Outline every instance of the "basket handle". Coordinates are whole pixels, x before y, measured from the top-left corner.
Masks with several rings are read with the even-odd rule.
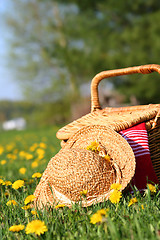
[[[154,71],[159,73],[160,75],[160,65],[152,64],[148,65],[145,65],[133,67],[131,67],[120,69],[104,71],[99,73],[92,79],[91,86],[91,112],[93,112],[97,110],[97,109],[101,109],[100,102],[99,104],[98,86],[101,80],[105,78],[113,77],[122,75],[126,75],[138,73],[147,74],[154,72]],[[160,116],[160,112],[159,110],[159,114]]]

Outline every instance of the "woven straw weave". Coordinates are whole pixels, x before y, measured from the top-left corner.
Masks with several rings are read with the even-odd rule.
[[[154,120],[154,119],[157,114],[159,105],[157,104],[155,105],[144,106],[140,107],[143,109],[139,110],[134,110],[134,107],[127,108],[120,108],[123,110],[119,112],[118,111],[114,111],[114,109],[100,110],[98,110],[92,113],[88,114],[73,122],[64,127],[58,131],[56,137],[62,140],[66,140],[70,138],[75,132],[83,127],[88,125],[91,124],[98,124],[109,127],[114,130],[118,132],[125,129],[142,122],[147,122],[150,120]],[[109,112],[106,111],[108,110]]]
[[[151,158],[154,169],[157,177],[159,181],[160,184],[160,127],[158,124],[158,126],[154,128],[149,130],[148,133],[149,146]]]
[[[34,195],[36,196],[35,203],[40,208],[48,204],[52,206],[58,203],[62,203],[70,207],[74,202],[80,201],[81,197],[80,192],[87,189],[87,194],[86,199],[82,201],[82,206],[88,206],[94,203],[103,201],[109,197],[111,191],[110,187],[112,183],[122,183],[122,190],[127,186],[134,174],[135,168],[135,159],[133,151],[125,139],[115,132],[114,131],[103,126],[96,125],[92,125],[83,128],[74,134],[70,139],[64,148],[62,148],[56,156],[51,159],[35,191]],[[96,153],[86,149],[89,144],[95,140],[100,144],[102,152]],[[107,161],[102,155],[103,151],[111,157],[111,161]]]

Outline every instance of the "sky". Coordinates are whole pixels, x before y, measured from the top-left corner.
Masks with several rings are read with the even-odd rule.
[[[4,16],[5,14],[9,14],[9,11],[13,11],[13,8],[12,10],[11,5],[10,0],[0,0],[0,100],[18,100],[22,99],[22,97],[20,89],[15,79],[15,77],[11,68],[8,63],[9,51],[9,44],[7,40],[9,36],[9,30],[6,24],[5,25]]]

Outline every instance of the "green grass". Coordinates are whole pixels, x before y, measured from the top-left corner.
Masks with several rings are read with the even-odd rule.
[[[1,132],[0,151],[0,179],[7,180],[13,182],[20,179],[24,179],[25,183],[23,187],[16,190],[11,187],[13,186],[0,185],[0,239],[44,239],[50,240],[57,239],[76,239],[80,240],[99,239],[129,239],[127,240],[134,239],[138,240],[147,239],[160,239],[160,192],[158,191],[152,195],[148,189],[144,195],[136,191],[132,197],[129,193],[123,193],[121,200],[118,204],[112,204],[109,200],[84,209],[78,204],[74,205],[70,208],[66,207],[41,211],[37,211],[38,216],[31,213],[31,209],[27,210],[23,210],[24,200],[27,196],[33,194],[39,179],[33,179],[32,177],[33,173],[38,172],[43,173],[51,157],[55,155],[60,150],[60,143],[55,136],[57,129],[58,128],[54,127],[48,129],[23,131],[19,132],[15,131],[9,132]],[[19,232],[14,233],[8,230],[13,225],[22,224],[26,227],[27,223],[35,219],[38,219],[45,222],[48,229],[48,231],[38,237],[34,234],[26,234],[25,229]],[[107,215],[101,223],[95,224],[90,223],[90,217],[100,209],[108,209]],[[138,202],[128,207],[129,200],[133,197],[137,197]],[[10,200],[15,200],[18,204],[8,206],[5,204]],[[26,168],[26,172],[23,176],[18,170],[23,167]],[[47,148],[43,148],[39,143],[45,143]],[[38,154],[36,149],[42,149],[42,153]],[[27,160],[27,154],[31,154],[32,158]],[[32,163],[37,162],[37,166]]]

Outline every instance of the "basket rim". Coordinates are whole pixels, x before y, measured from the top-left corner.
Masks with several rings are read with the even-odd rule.
[[[87,114],[79,118],[59,129],[56,134],[56,137],[61,140],[68,140],[75,132],[81,128],[90,124],[96,124],[105,125],[111,127],[113,130],[118,131],[123,130],[139,123],[148,121],[156,117],[157,114],[160,107],[160,104],[150,104],[148,105],[144,105],[125,107],[116,108],[112,108],[108,107],[100,110],[99,109],[93,112]],[[116,118],[119,116],[119,119]],[[124,117],[124,120],[121,119]]]

